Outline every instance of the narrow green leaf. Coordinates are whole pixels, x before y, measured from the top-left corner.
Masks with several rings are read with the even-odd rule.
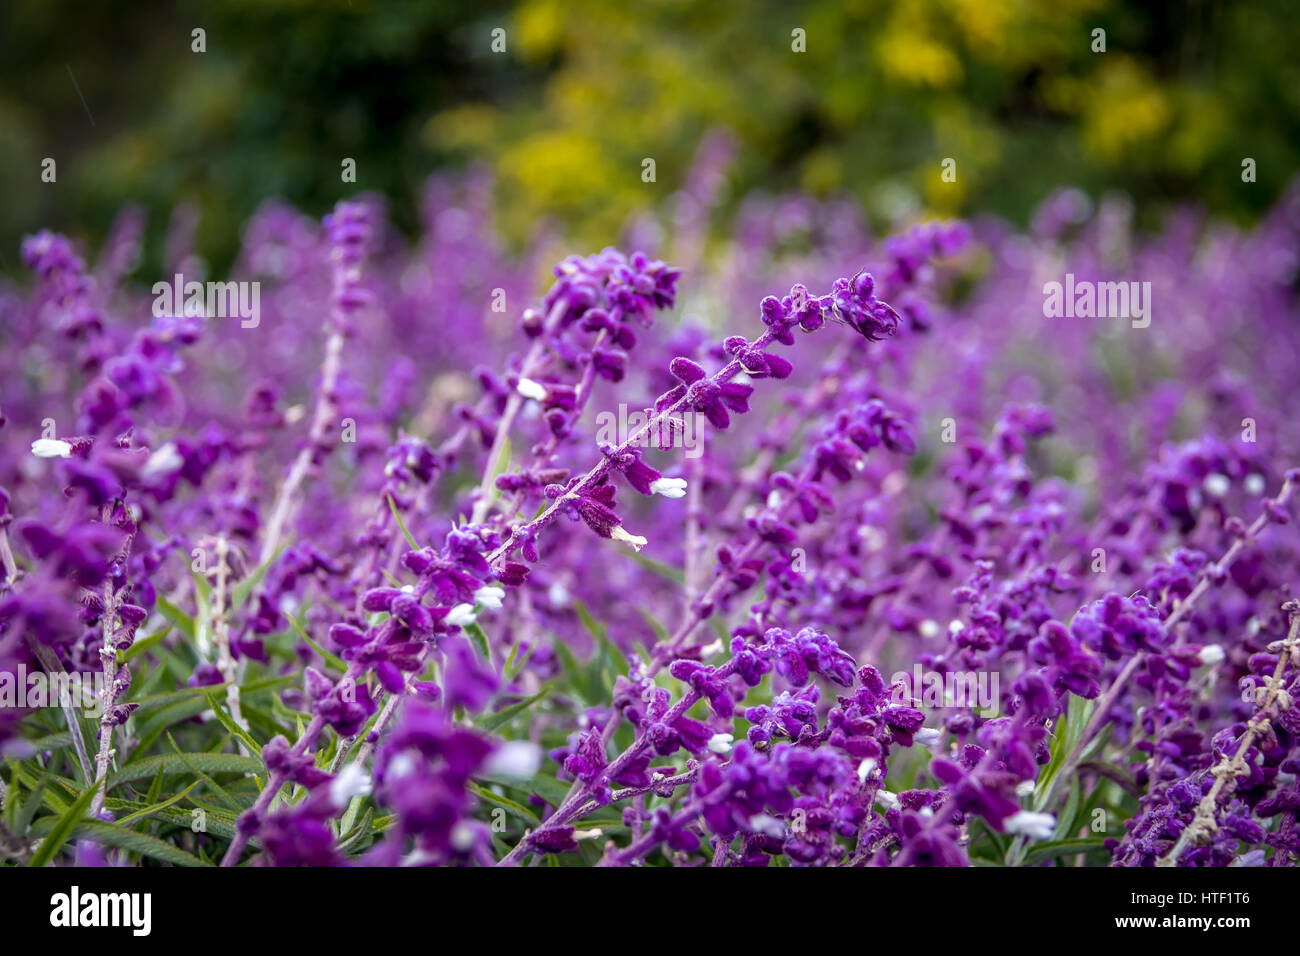
[[[412,548],[417,550],[421,547],[416,540],[409,532],[398,510],[393,496],[390,493],[387,497],[390,510],[396,522],[399,529]]]
[[[152,776],[162,768],[168,773],[182,773],[187,770],[209,773],[235,772],[240,773],[261,773],[265,769],[260,757],[218,753],[176,753],[148,757],[128,764],[109,777],[110,789],[120,784]]]
[[[493,662],[489,639],[478,623],[471,623],[464,628],[477,652],[486,664],[492,667]]]
[[[172,604],[159,594],[156,598],[156,605],[162,614],[181,630],[184,635],[193,643],[195,637],[195,627],[193,618]]]
[[[146,652],[159,643],[169,634],[175,625],[172,620],[167,625],[158,631],[146,637],[136,640],[130,648],[120,654],[121,662],[126,663]]]
[[[280,558],[289,546],[289,542],[285,541],[266,561],[261,563],[253,572],[232,587],[230,593],[229,608],[232,613],[237,611],[243,606],[271,568]]]
[[[545,687],[536,694],[494,713],[482,716],[476,723],[479,728],[490,733],[495,732],[526,711],[551,693],[550,687]]]
[[[1052,839],[1058,842],[1068,838],[1071,833],[1075,832],[1074,822],[1079,809],[1081,794],[1078,777],[1068,782],[1069,786],[1068,798],[1065,805],[1058,816]]]
[[[506,809],[523,820],[528,826],[535,827],[540,825],[540,819],[532,812],[519,803],[497,794],[486,788],[471,782],[466,786],[470,791],[484,800]]]
[[[209,694],[208,699],[214,714],[228,732],[237,737],[245,744],[251,754],[261,754],[262,745],[251,734],[237,723],[230,714],[226,707],[217,700],[214,695]]]
[[[553,806],[559,806],[568,795],[571,785],[543,772],[539,772],[531,777],[519,779],[496,776],[479,775],[477,779],[485,783],[494,784],[539,796]]]
[[[40,781],[36,789],[32,791],[29,798],[15,814],[12,822],[13,832],[19,835],[25,834],[30,826],[36,812],[42,804],[42,799],[49,782],[47,778]],[[15,797],[14,804],[18,803]]]
[[[627,556],[650,571],[678,585],[683,585],[685,581],[685,575],[681,570],[656,560],[646,555],[631,551]]]
[[[332,667],[342,672],[347,671],[347,664],[340,658],[325,648],[309,636],[298,621],[291,615],[286,615],[291,625],[299,636]]]
[[[1085,838],[1047,842],[1038,844],[1029,848],[1025,856],[1025,864],[1032,864],[1040,863],[1050,859],[1071,856],[1087,852],[1104,849],[1104,842],[1102,838]]]
[[[102,782],[100,781],[85,790],[59,818],[33,855],[28,865],[32,867],[40,867],[49,864],[71,835],[75,826],[79,823],[89,807]]]
[[[167,800],[138,810],[116,821],[117,825],[125,827],[150,817],[183,799],[203,781],[197,780],[188,787]]]
[[[151,835],[134,831],[124,826],[125,821],[114,823],[95,821],[82,821],[76,828],[75,835],[93,840],[97,842],[179,866],[198,867],[211,865],[174,845]]]

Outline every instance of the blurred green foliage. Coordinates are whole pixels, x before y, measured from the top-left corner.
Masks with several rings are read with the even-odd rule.
[[[14,270],[19,236],[45,225],[96,241],[123,202],[137,200],[151,212],[154,243],[171,208],[188,201],[201,208],[200,248],[221,266],[230,260],[242,221],[266,197],[281,196],[319,215],[340,196],[371,188],[389,195],[398,224],[413,227],[419,185],[433,169],[481,161],[497,173],[500,227],[518,241],[544,217],[559,221],[584,246],[607,244],[630,212],[651,206],[682,185],[701,138],[712,129],[730,129],[740,147],[731,177],[732,197],[754,188],[852,192],[879,218],[908,209],[944,214],[995,211],[1020,221],[1056,185],[1128,190],[1149,210],[1188,197],[1245,220],[1269,206],[1292,174],[1300,145],[1300,21],[1288,0],[1129,2],[1098,0],[818,0],[809,3],[559,0],[449,2],[404,0],[256,0],[84,3],[8,0],[0,8],[0,165],[9,189],[0,210],[0,269]],[[1248,155],[1258,162],[1258,183],[1242,183],[1240,162]],[[357,160],[357,185],[339,181],[343,157]],[[40,183],[41,160],[58,161],[58,183]],[[642,182],[642,160],[656,159],[656,183]],[[956,183],[941,180],[941,162],[956,159]],[[206,53],[191,50],[195,28],[206,30]],[[505,29],[505,52],[492,51],[493,29]],[[1093,52],[1095,28],[1105,30],[1106,52]],[[803,31],[806,52],[794,52],[795,30]]]

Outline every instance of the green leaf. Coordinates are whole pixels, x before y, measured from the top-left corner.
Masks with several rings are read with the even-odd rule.
[[[539,826],[541,821],[534,813],[518,803],[471,782],[467,785],[467,789],[482,799],[505,809],[524,820],[526,824],[532,827]]]
[[[153,756],[129,763],[108,778],[110,789],[122,783],[153,776],[161,768],[170,774],[196,770],[207,773],[262,773],[265,769],[260,757],[218,753],[178,753]]]
[[[193,618],[169,602],[165,597],[158,595],[156,599],[156,605],[163,615],[182,631],[182,632],[192,643],[195,638],[195,627]]]
[[[132,813],[116,821],[118,825],[125,827],[148,818],[183,799],[198,786],[201,781],[197,780],[184,790],[163,802],[150,805]]]
[[[118,823],[110,823],[103,821],[84,821],[76,827],[75,835],[93,840],[97,842],[179,866],[198,867],[211,865],[182,849],[151,835],[134,831],[122,825],[125,821]]]
[[[229,733],[237,737],[245,744],[251,754],[261,754],[262,745],[252,737],[250,733],[238,724],[233,718],[224,705],[217,701],[214,695],[209,694],[208,699],[215,715]]]
[[[1049,748],[1050,758],[1040,777],[1034,793],[1034,811],[1042,812],[1056,785],[1056,778],[1068,756],[1081,738],[1095,705],[1093,701],[1070,695],[1066,714],[1063,720],[1058,721],[1054,729],[1054,735]]]
[[[533,641],[521,659],[516,663],[515,659],[519,646],[518,642],[512,645],[511,652],[503,670],[508,681],[512,681],[521,672],[533,655],[539,645],[538,641]]]
[[[390,493],[387,497],[390,510],[401,532],[413,550],[414,549],[419,550],[420,546],[416,540],[409,532],[398,510],[393,496]]]
[[[481,627],[476,622],[463,627],[469,636],[472,644],[485,663],[494,668],[489,639]]]
[[[126,663],[146,652],[159,643],[169,634],[175,624],[170,622],[160,630],[144,638],[136,640],[131,647],[120,654],[121,663]]]
[[[13,832],[19,835],[25,834],[30,826],[36,812],[42,804],[42,798],[49,783],[48,778],[43,778],[35,790],[31,792],[29,799],[17,810],[12,821]],[[15,797],[14,805],[18,804]]]
[[[229,609],[231,613],[237,612],[244,604],[263,579],[269,570],[280,558],[289,545],[286,540],[266,561],[261,563],[253,572],[230,589]]]
[[[340,658],[325,648],[309,636],[299,622],[291,615],[285,615],[298,636],[302,639],[325,660],[328,664],[341,672],[346,672],[347,664]]]
[[[631,552],[627,556],[648,570],[680,586],[685,584],[685,576],[683,571],[643,554],[636,552]]]
[[[59,818],[27,864],[32,867],[40,867],[49,864],[67,840],[88,809],[102,783],[102,780],[85,790]]]
[[[666,642],[671,636],[666,628],[660,623],[656,617],[643,606],[638,605],[637,609],[643,619],[651,629],[655,632],[658,643]]]
[[[237,811],[242,811],[246,805],[241,803],[214,779],[197,767],[190,761],[169,732],[167,738],[176,753],[190,772],[201,779],[229,805]],[[226,742],[230,739],[227,735],[211,753],[223,753]],[[259,792],[262,787],[256,776],[248,774],[258,785]]]
[[[490,733],[497,731],[538,702],[550,694],[551,689],[548,685],[536,694],[494,713],[485,715],[476,722],[480,729]]]
[[[162,787],[165,776],[164,770],[160,768],[158,772],[155,776],[146,796],[146,802],[151,804],[158,800],[162,791]]]
[[[1047,860],[1060,858],[1098,850],[1104,850],[1104,840],[1100,838],[1085,838],[1046,842],[1038,844],[1029,848],[1025,856],[1025,864],[1032,864],[1040,863]]]
[[[1077,777],[1069,782],[1069,792],[1065,806],[1058,816],[1052,839],[1056,841],[1062,841],[1075,831],[1074,821],[1079,809],[1081,795],[1079,781]]]
[[[374,821],[374,807],[368,807],[359,823],[340,839],[338,849],[345,853],[363,849],[370,845],[375,830]]]
[[[519,779],[497,776],[480,775],[476,778],[485,783],[493,784],[539,796],[548,803],[556,807],[563,803],[569,792],[571,785],[543,772],[539,772],[531,777]]]

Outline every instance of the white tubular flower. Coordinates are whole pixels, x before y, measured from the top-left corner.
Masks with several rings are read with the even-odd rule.
[[[1253,496],[1261,495],[1265,490],[1266,485],[1263,476],[1257,473],[1253,473],[1245,478],[1244,487],[1246,492]]]
[[[650,484],[650,490],[653,494],[657,494],[672,499],[682,498],[686,494],[687,480],[680,478],[667,478],[661,477]]]
[[[1228,477],[1219,473],[1214,473],[1207,476],[1204,480],[1203,485],[1207,493],[1216,498],[1220,498],[1226,495],[1230,489],[1231,485]]]
[[[39,458],[53,458],[57,457],[66,458],[70,457],[72,448],[71,443],[55,439],[42,438],[31,443],[31,453]]]
[[[707,746],[710,751],[716,754],[725,755],[731,752],[734,739],[733,735],[729,733],[717,733],[712,736],[708,742]]]
[[[447,625],[464,627],[476,622],[475,606],[463,603],[455,606],[450,610],[444,620]]]
[[[343,807],[354,797],[365,796],[371,793],[372,789],[371,779],[364,769],[355,762],[347,765],[330,783],[330,796],[336,807]]]
[[[476,605],[492,610],[496,610],[502,607],[505,590],[500,587],[489,585],[477,589],[474,593],[474,601]]]
[[[174,443],[168,442],[152,452],[142,469],[142,477],[147,480],[172,474],[180,469],[185,464]]]
[[[893,792],[881,789],[877,791],[875,795],[876,802],[888,809],[894,809],[900,806],[900,800]]]
[[[493,775],[519,779],[529,778],[540,769],[542,757],[540,748],[534,743],[527,741],[511,741],[502,745],[491,755],[486,766],[487,772]]]
[[[1214,666],[1222,662],[1225,658],[1225,653],[1222,647],[1216,643],[1203,646],[1198,655],[1201,664],[1207,666]]]
[[[1056,820],[1053,814],[1031,812],[1021,810],[1005,821],[1005,825],[1008,832],[1022,835],[1034,840],[1041,840],[1050,838],[1055,830]]]
[[[629,544],[634,550],[639,552],[648,542],[645,537],[631,534],[620,525],[612,528],[610,534],[611,539]]]
[[[541,384],[528,378],[521,378],[516,388],[516,392],[525,398],[541,401],[545,399],[547,395],[547,389]]]
[[[868,757],[863,759],[860,763],[857,770],[857,775],[860,783],[865,783],[870,774],[877,768],[878,762],[873,758]]]
[[[750,828],[756,832],[774,838],[781,838],[785,832],[785,824],[778,819],[767,814],[755,814],[748,820]]]
[[[931,747],[939,743],[942,737],[942,731],[934,728],[922,728],[914,734],[914,742],[919,745],[925,747]]]
[[[1023,798],[1032,794],[1036,786],[1035,781],[1027,780],[1018,784],[1015,789],[1016,796]]]
[[[555,581],[548,587],[547,595],[548,601],[553,608],[563,608],[569,606],[571,597],[569,592],[563,582]]]

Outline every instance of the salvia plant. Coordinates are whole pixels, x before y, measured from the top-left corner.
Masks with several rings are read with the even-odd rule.
[[[0,857],[13,865],[1292,866],[1300,852],[1300,545],[1292,523],[1300,484],[1297,309],[1300,191],[1248,232],[1181,212],[1154,235],[1135,230],[1125,201],[1053,195],[1023,233],[996,221],[914,224],[879,242],[848,205],[793,195],[744,199],[726,242],[707,233],[724,148],[713,142],[669,214],[628,224],[628,249],[559,258],[545,231],[518,257],[488,229],[490,182],[474,173],[429,184],[418,242],[403,241],[373,198],[342,202],[320,223],[273,204],[251,220],[229,281],[210,280],[183,217],[173,221],[160,276],[138,275],[144,222],[127,209],[97,256],[45,231],[21,244],[29,281],[0,290],[2,410],[0,474]],[[1044,285],[1144,283],[1148,321],[1047,315]]]

